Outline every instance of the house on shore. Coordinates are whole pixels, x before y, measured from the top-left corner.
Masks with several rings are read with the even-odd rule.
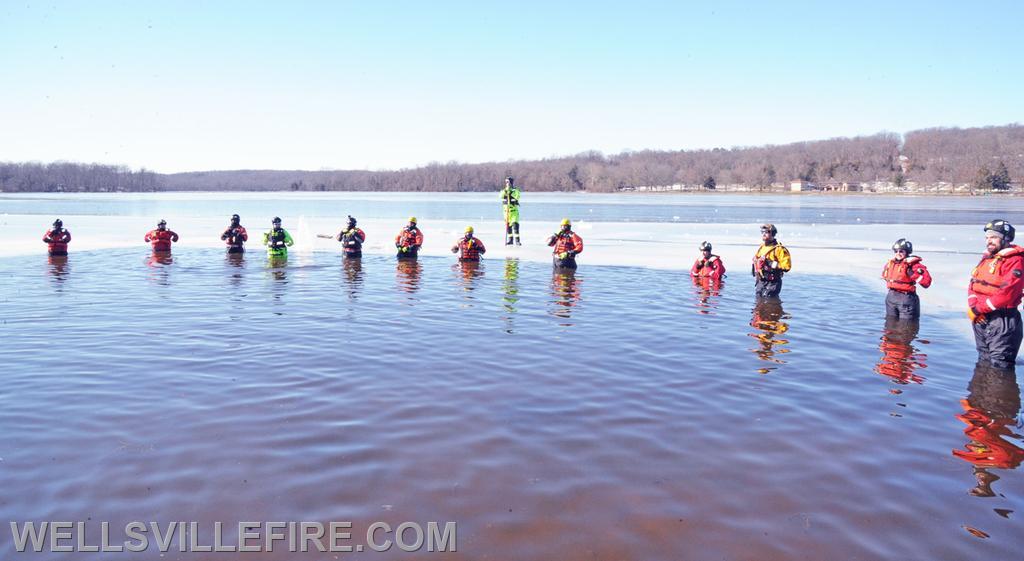
[[[803,180],[794,180],[790,182],[790,189],[792,192],[796,192],[815,191],[819,190],[817,185],[811,182]]]

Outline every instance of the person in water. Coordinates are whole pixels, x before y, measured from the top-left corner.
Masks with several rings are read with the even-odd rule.
[[[902,237],[893,244],[894,257],[887,262],[883,269],[881,278],[886,281],[886,285],[889,290],[885,300],[886,308],[886,316],[913,320],[918,319],[920,314],[920,300],[916,290],[917,283],[923,288],[928,288],[932,281],[931,275],[921,261],[920,257],[912,255],[913,249],[912,243]]]
[[[422,233],[417,226],[417,218],[414,216],[409,218],[408,224],[400,232],[396,237],[395,242],[395,246],[397,250],[397,257],[400,259],[413,259],[417,258],[419,249],[421,248],[424,238]]]
[[[167,229],[167,222],[162,219],[158,223],[156,229],[151,231],[146,234],[144,239],[146,243],[151,243],[154,252],[171,252],[172,242],[178,242],[179,238],[178,234],[172,231]]]
[[[464,236],[457,241],[455,245],[451,248],[452,253],[459,253],[459,261],[468,262],[475,262],[480,261],[481,256],[486,253],[486,249],[483,243],[478,238],[474,237],[474,228],[471,226],[467,226],[464,232]]]
[[[791,259],[789,251],[781,243],[776,240],[777,228],[772,224],[763,224],[761,228],[762,243],[755,253],[752,262],[752,274],[755,278],[755,294],[761,298],[776,297],[781,293],[783,275],[791,270]]]
[[[294,245],[294,241],[288,232],[281,227],[282,221],[279,217],[272,218],[272,229],[264,234],[263,244],[267,247],[268,256],[287,256],[288,252],[288,247]]]
[[[69,231],[63,228],[63,224],[62,220],[58,218],[53,222],[52,227],[43,236],[42,241],[48,244],[48,254],[51,256],[66,256],[68,253],[67,246],[71,239],[71,235]]]
[[[521,192],[519,188],[515,187],[513,177],[510,176],[506,178],[504,187],[500,193],[505,221],[506,231],[506,238],[505,245],[521,245],[519,232],[520,210],[520,200]]]
[[[364,231],[357,227],[357,220],[349,214],[347,226],[336,237],[337,241],[342,243],[343,250],[345,258],[357,258],[362,256],[361,250],[362,246],[365,241],[365,235]]]
[[[714,283],[718,282],[722,279],[726,272],[724,264],[719,256],[712,254],[712,246],[709,242],[705,241],[698,246],[701,252],[701,256],[697,258],[692,267],[690,273],[692,277],[703,279],[707,279]]]
[[[1024,248],[1011,244],[1015,236],[1015,229],[1008,221],[996,219],[984,225],[986,250],[977,266],[972,271],[968,289],[968,315],[972,321],[979,361],[988,363],[997,368],[1009,369],[1014,367],[1024,332],[1018,307],[1021,302],[1024,289]]]
[[[547,245],[553,247],[553,263],[555,267],[573,269],[577,268],[576,255],[582,252],[584,247],[583,241],[581,237],[572,231],[571,222],[567,217],[560,222],[560,230],[548,238]]]
[[[221,239],[226,242],[227,248],[227,253],[244,253],[244,244],[248,239],[247,231],[240,223],[240,218],[238,214],[234,214],[231,218],[229,227],[222,233]]]

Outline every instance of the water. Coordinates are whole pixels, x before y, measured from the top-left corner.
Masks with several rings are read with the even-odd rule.
[[[889,196],[879,195],[828,195],[688,194],[590,194],[534,193],[524,192],[523,221],[558,221],[567,216],[592,221],[729,223],[868,224],[984,224],[993,218],[993,209],[999,209],[998,216],[1016,223],[1024,223],[1024,199],[1008,197]],[[140,216],[176,218],[206,216],[227,217],[236,212],[245,218],[279,216],[337,217],[340,224],[346,214],[362,217],[400,219],[410,216],[459,220],[502,219],[497,193],[356,193],[234,193],[0,194],[0,213],[55,215]]]
[[[781,303],[754,304],[748,277],[735,273],[720,291],[701,290],[681,272],[585,265],[573,276],[555,275],[546,264],[492,258],[470,269],[430,256],[412,265],[367,255],[358,266],[328,252],[309,252],[272,265],[257,251],[234,260],[213,249],[183,249],[161,263],[141,249],[75,252],[65,262],[32,255],[0,259],[4,379],[0,396],[0,520],[14,520],[199,521],[208,529],[216,521],[353,521],[356,537],[373,521],[457,521],[458,552],[426,555],[442,559],[1015,559],[1024,544],[1018,523],[1024,486],[1019,468],[1019,390],[1016,383],[974,370],[972,345],[926,314],[918,331],[884,323],[882,301],[848,277],[797,275],[788,278]],[[422,558],[394,551],[356,558]],[[13,552],[7,529],[0,533],[0,551]],[[274,559],[325,558],[285,552]],[[170,558],[203,558],[203,554],[174,554]]]

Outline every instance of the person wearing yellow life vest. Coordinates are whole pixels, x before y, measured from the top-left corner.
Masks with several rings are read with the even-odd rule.
[[[930,274],[918,256],[913,256],[913,244],[908,240],[901,238],[892,245],[894,257],[886,263],[883,269],[881,278],[886,281],[886,285],[889,290],[885,300],[886,306],[886,316],[902,319],[917,320],[920,314],[920,300],[916,292],[916,287],[919,283],[922,288],[927,288],[931,285],[932,279]]]
[[[776,240],[777,228],[772,224],[765,224],[760,227],[762,243],[755,253],[752,262],[751,272],[755,279],[755,295],[761,298],[778,297],[781,291],[783,275],[791,270],[791,258],[788,249]]]
[[[979,361],[988,363],[995,368],[1010,369],[1014,367],[1024,333],[1018,308],[1024,294],[1024,248],[1011,244],[1015,236],[1015,229],[1008,221],[996,219],[985,225],[986,250],[977,266],[973,269],[968,289],[968,316],[972,321]]]

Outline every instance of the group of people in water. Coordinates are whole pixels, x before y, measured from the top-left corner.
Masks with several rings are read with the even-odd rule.
[[[1008,221],[997,219],[985,224],[986,250],[977,266],[972,270],[967,299],[968,315],[972,323],[979,360],[999,369],[1011,369],[1015,363],[1024,333],[1019,306],[1024,295],[1024,248],[1013,244],[1015,229]],[[919,256],[913,255],[913,243],[902,237],[892,245],[893,257],[883,266],[882,275],[888,289],[885,301],[887,317],[896,320],[917,321],[920,315],[920,303],[916,287],[929,288],[933,279]],[[792,268],[790,251],[777,239],[778,230],[772,223],[760,226],[761,243],[753,255],[750,269],[757,299],[779,298],[783,285],[783,278]],[[583,239],[573,230],[571,221],[567,218],[561,221],[558,231],[547,238],[547,245],[552,248],[553,266],[571,270],[577,267],[576,257],[584,250]],[[520,245],[520,190],[509,176],[500,194],[505,222],[505,245]],[[712,244],[704,240],[699,246],[700,254],[689,270],[693,278],[712,285],[720,283],[727,270],[720,256],[714,254]],[[414,215],[395,237],[396,257],[400,260],[416,259],[425,239]],[[340,241],[345,258],[360,258],[367,236],[351,215],[338,235],[325,236]],[[285,257],[295,240],[283,227],[281,218],[273,217],[270,230],[263,233],[263,243],[270,257]],[[483,241],[476,237],[473,226],[467,226],[462,236],[450,248],[461,262],[478,262],[487,250]],[[234,214],[221,236],[229,253],[242,253],[249,238],[238,214]],[[167,228],[166,220],[161,220],[144,238],[156,253],[168,253],[180,235]],[[71,235],[59,218],[43,237],[51,255],[67,255]]]

